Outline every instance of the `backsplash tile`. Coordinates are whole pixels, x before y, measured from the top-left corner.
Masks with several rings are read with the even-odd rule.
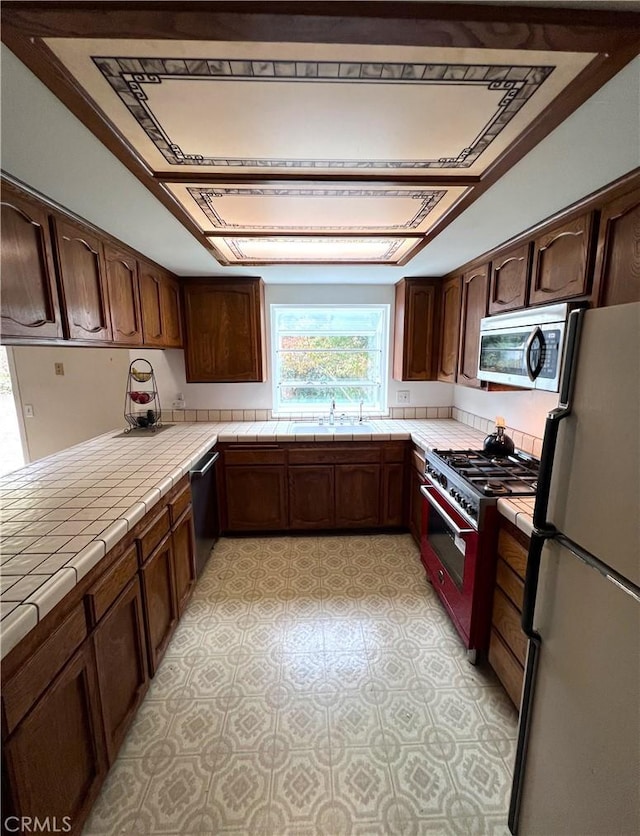
[[[505,431],[512,439],[516,448],[524,451],[540,459],[542,447],[542,439],[538,437],[522,432],[515,428],[507,426]],[[493,432],[495,425],[494,421],[486,419],[456,407],[451,408],[451,417],[456,420],[486,434]]]
[[[326,411],[321,411],[316,414],[312,414],[300,412],[291,412],[275,414],[270,410],[262,409],[204,410],[200,409],[196,410],[166,410],[161,414],[164,422],[228,422],[232,421],[245,422],[283,421],[300,420],[317,421],[319,417],[327,417]],[[420,407],[392,407],[387,414],[376,414],[366,413],[365,418],[377,420],[388,418],[399,420],[451,418],[454,407],[448,406],[424,406]],[[346,412],[347,417],[353,416],[354,412]]]

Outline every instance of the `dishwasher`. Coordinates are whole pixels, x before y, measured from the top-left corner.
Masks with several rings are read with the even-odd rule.
[[[189,472],[191,485],[196,555],[196,573],[200,576],[209,558],[212,548],[220,534],[217,496],[216,473],[215,463],[219,457],[218,451],[210,450],[197,462]]]

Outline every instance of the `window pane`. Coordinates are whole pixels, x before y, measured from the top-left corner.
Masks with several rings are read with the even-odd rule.
[[[297,405],[308,406],[317,406],[328,409],[331,401],[335,401],[337,409],[355,409],[362,400],[365,407],[378,408],[379,394],[379,389],[378,385],[368,386],[355,384],[341,386],[331,385],[323,387],[304,385],[297,386],[281,385],[280,390],[280,402],[284,408],[292,408]]]
[[[280,356],[281,372],[281,380],[285,381],[292,380],[304,382],[319,381],[323,382],[352,380],[373,382],[378,380],[379,372],[379,361],[378,352],[373,353],[363,352],[334,352],[330,353],[322,352],[281,352]]]

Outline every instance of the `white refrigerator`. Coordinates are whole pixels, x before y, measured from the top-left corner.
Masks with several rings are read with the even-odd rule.
[[[529,641],[508,828],[521,836],[574,836],[640,833],[640,303],[571,312],[559,405],[547,418],[525,590],[523,625]]]

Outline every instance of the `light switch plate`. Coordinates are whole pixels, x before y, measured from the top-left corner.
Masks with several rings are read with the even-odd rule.
[[[397,392],[396,400],[398,404],[410,404],[410,390],[401,390]]]
[[[23,408],[24,416],[26,418],[33,418],[34,416],[34,410],[33,405],[29,404],[25,404]]]
[[[64,376],[64,367],[63,363],[58,362],[60,363],[54,363],[55,376],[56,375]]]

